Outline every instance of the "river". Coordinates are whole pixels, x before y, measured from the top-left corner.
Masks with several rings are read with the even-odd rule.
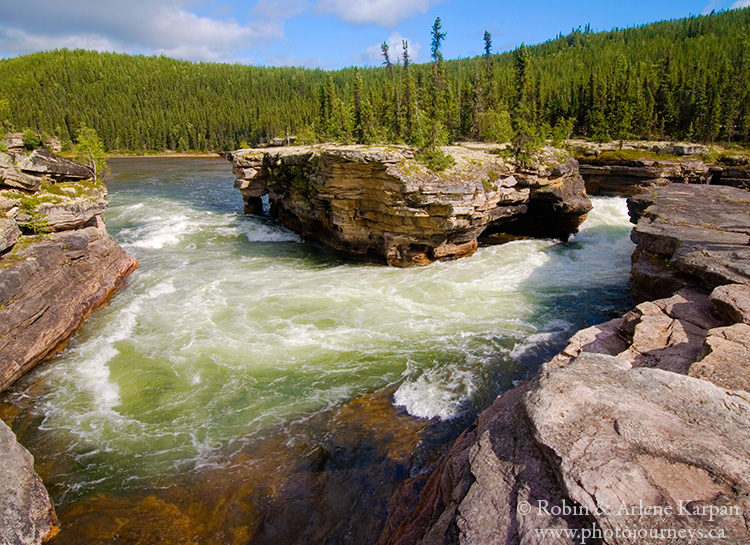
[[[141,537],[179,525],[160,537],[176,543],[247,542],[261,523],[267,536],[274,534],[263,510],[290,487],[290,478],[304,465],[307,478],[331,460],[331,438],[347,429],[346,445],[356,459],[397,461],[388,478],[421,472],[413,451],[427,437],[448,437],[469,421],[501,391],[532,376],[540,364],[559,350],[576,329],[614,317],[629,307],[628,276],[632,247],[624,198],[594,198],[594,208],[579,233],[568,242],[522,240],[481,248],[473,257],[414,269],[396,269],[347,259],[316,244],[304,242],[269,218],[244,216],[229,163],[220,159],[112,159],[111,200],[106,216],[109,231],[141,264],[124,289],[86,321],[64,350],[35,369],[1,396],[0,413],[32,453],[64,523],[56,542],[126,542],[130,530]],[[363,426],[376,434],[369,438],[377,455],[357,451]],[[330,495],[318,479],[305,489],[310,499]],[[217,505],[230,496],[243,506],[239,514]],[[327,462],[311,462],[321,448],[327,452]],[[145,530],[151,515],[163,530]],[[252,492],[237,484],[254,480]],[[131,522],[113,523],[117,512]],[[384,440],[391,451],[377,450]],[[365,481],[376,474],[357,474]],[[393,435],[406,435],[395,445]]]

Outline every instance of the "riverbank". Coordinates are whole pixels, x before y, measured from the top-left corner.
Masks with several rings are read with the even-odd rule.
[[[163,152],[145,152],[147,153],[135,152],[131,153],[121,152],[108,153],[107,157],[111,159],[124,158],[192,158],[214,158],[221,157],[221,152],[175,152],[165,151]]]
[[[58,508],[62,529],[56,543],[96,542],[118,535],[141,535],[143,542],[247,543],[252,535],[270,541],[283,528],[298,528],[299,538],[343,540],[352,527],[362,536],[378,533],[393,487],[405,476],[428,467],[433,448],[439,451],[499,391],[531,375],[539,361],[552,356],[575,330],[628,309],[627,270],[632,248],[623,200],[600,198],[570,245],[543,238],[481,248],[470,258],[417,269],[395,269],[349,259],[318,244],[306,243],[267,217],[245,216],[227,160],[113,159],[106,218],[110,232],[141,264],[125,289],[88,320],[66,349],[30,374],[4,395],[0,413],[36,457],[38,468]]]
[[[599,400],[622,399],[622,414],[649,402],[657,415],[641,422],[681,430],[670,414],[693,394],[671,398],[658,391],[658,377],[629,375],[636,359],[673,367],[663,384],[693,393],[702,403],[703,428],[716,428],[709,406],[717,396],[731,405],[735,396],[682,385],[685,379],[735,384],[715,361],[722,352],[743,361],[736,324],[743,319],[742,292],[688,294],[647,303],[604,328],[585,329],[536,377],[538,362],[548,361],[577,329],[620,315],[630,307],[627,286],[629,232],[621,199],[596,198],[588,224],[566,245],[547,240],[523,240],[481,249],[473,257],[414,270],[390,269],[347,260],[321,246],[306,243],[265,216],[239,216],[241,202],[221,159],[180,166],[178,160],[117,160],[110,187],[117,199],[107,213],[111,232],[143,265],[128,289],[90,320],[66,352],[25,378],[5,398],[0,413],[36,455],[38,468],[60,508],[63,529],[55,544],[138,538],[141,542],[204,543],[343,543],[355,531],[358,541],[413,539],[415,531],[441,532],[422,508],[429,504],[450,533],[486,544],[516,515],[491,511],[498,504],[510,509],[504,487],[551,491],[546,501],[577,500],[545,455],[552,447],[567,455],[578,422],[590,422],[595,432],[576,435],[576,446],[596,436],[628,442],[637,419],[609,418],[609,405],[559,423],[569,436],[546,435],[540,439],[520,435],[549,421],[548,406],[587,400],[593,388]],[[704,218],[691,218],[692,203],[703,200],[711,186],[677,186],[690,194],[668,214],[648,207],[673,202],[669,195],[631,207],[641,232],[634,240],[651,243],[639,270],[662,278],[642,285],[691,285],[696,263],[718,279],[710,262],[691,259],[707,248],[676,244],[674,240],[704,240],[709,253],[717,249],[711,237],[743,237],[744,192],[726,195],[728,206],[711,200]],[[628,452],[646,450],[655,461],[625,459],[660,481],[703,478],[702,501],[714,491],[743,490],[736,472],[694,468],[728,440],[721,433],[701,441],[694,458],[664,461],[658,446],[672,439],[626,445]],[[494,447],[499,444],[539,454],[515,459],[514,466],[547,477],[534,483],[502,469],[511,455]],[[460,437],[443,460],[432,457],[500,390],[509,390]],[[583,345],[590,351],[616,349],[617,361],[579,356]],[[585,489],[609,490],[584,461],[572,460],[592,476]],[[710,316],[711,299],[733,321],[730,327]],[[576,395],[550,399],[549,388],[576,391]],[[457,501],[442,511],[434,492]],[[573,530],[598,521],[565,519]],[[728,459],[747,457],[729,444]],[[680,366],[695,370],[687,378],[673,370]],[[611,428],[623,430],[624,440],[608,436]],[[529,520],[514,519],[517,528],[531,529]],[[743,263],[730,256],[729,275]],[[510,386],[523,378],[533,380],[518,390]],[[539,382],[546,390],[527,403]],[[633,393],[650,385],[648,400]],[[697,437],[691,427],[680,447]],[[691,221],[699,222],[698,231],[687,231]],[[739,220],[728,213],[739,206]],[[602,459],[619,459],[606,450]],[[413,523],[404,534],[404,517]]]
[[[623,317],[577,332],[560,354],[545,364],[533,381],[502,394],[454,443],[430,476],[407,479],[391,502],[394,508],[377,543],[384,545],[423,543],[548,543],[551,535],[557,543],[572,544],[597,537],[602,543],[659,544],[669,537],[706,545],[720,540],[747,544],[750,482],[750,381],[750,250],[750,193],[733,188],[675,184],[629,199],[636,248],[632,276],[639,301],[653,295],[662,298],[643,302]]]

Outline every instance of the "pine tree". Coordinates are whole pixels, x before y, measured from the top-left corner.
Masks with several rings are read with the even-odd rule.
[[[446,35],[442,30],[441,18],[437,17],[433,24],[431,33],[432,37],[431,44],[432,69],[430,83],[430,113],[428,132],[425,136],[427,140],[427,145],[434,146],[446,140],[447,97],[445,65],[441,48]]]
[[[392,65],[389,54],[389,44],[385,41],[381,45],[381,51],[384,59],[384,63],[383,63],[386,67],[389,74],[392,72]]]
[[[413,76],[410,67],[410,59],[407,40],[402,40],[403,62],[403,82],[402,80],[404,103],[404,128],[403,135],[406,141],[410,143],[414,143],[418,121],[418,110],[416,89]]]
[[[495,106],[496,101],[495,96],[494,65],[492,54],[492,37],[490,32],[485,29],[484,36],[484,58],[485,66],[484,89],[484,104],[487,110],[492,110]]]
[[[362,90],[363,84],[361,75],[359,69],[355,68],[354,81],[354,131],[353,135],[356,142],[360,144],[365,143],[365,119],[363,115],[362,94]]]

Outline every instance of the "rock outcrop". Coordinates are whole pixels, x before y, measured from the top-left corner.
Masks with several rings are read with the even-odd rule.
[[[37,545],[52,538],[58,532],[58,523],[54,508],[40,478],[34,471],[34,461],[32,455],[16,441],[15,434],[0,420],[0,543],[10,545]]]
[[[25,372],[57,348],[81,323],[90,312],[104,301],[136,266],[136,261],[122,250],[106,231],[102,215],[108,205],[105,185],[90,179],[92,173],[88,168],[38,149],[27,156],[21,152],[0,155],[0,391],[5,389]],[[34,183],[18,184],[19,175],[33,179]]]
[[[736,188],[717,186],[696,186],[676,184],[632,197],[628,202],[631,219],[636,225],[630,238],[638,245],[632,257],[631,287],[635,301],[642,301],[664,297],[674,293],[684,286],[693,285],[707,292],[720,285],[736,283],[743,284],[750,282],[750,193]]]
[[[580,171],[585,181],[587,193],[593,195],[608,195],[631,196],[673,183],[684,183],[722,185],[750,189],[750,162],[747,157],[732,154],[726,151],[721,154],[700,144],[657,142],[625,142],[621,148],[619,143],[601,144],[574,140],[568,143],[580,161]]]
[[[0,153],[0,393],[41,360],[60,347],[90,313],[105,301],[137,264],[107,233],[102,216],[107,204],[106,187],[91,178],[90,169],[44,151],[34,151],[28,157],[18,148],[11,154]],[[53,537],[58,529],[55,512],[41,480],[34,471],[33,458],[16,440],[10,429],[0,420],[0,544],[37,545]]]
[[[4,390],[24,373],[60,346],[95,308],[105,302],[107,298],[136,266],[135,260],[126,254],[106,231],[103,221],[97,215],[91,225],[83,228],[51,234],[0,259],[0,368],[0,391]]]
[[[521,168],[501,156],[498,149],[484,146],[455,146],[442,149],[455,160],[455,165],[441,172],[434,172],[414,158],[414,150],[404,146],[361,146],[323,145],[257,150],[240,150],[231,154],[237,179],[236,187],[242,192],[247,213],[262,213],[262,197],[268,194],[271,215],[304,237],[320,241],[334,248],[351,254],[375,258],[396,266],[411,266],[470,255],[476,250],[478,238],[484,233],[497,231],[564,238],[576,231],[591,207],[578,171],[577,162],[561,152],[549,149],[541,154],[535,167]]]
[[[631,200],[631,211],[638,224],[632,237],[640,244],[644,239],[651,249],[691,247],[697,242],[706,252],[693,268],[674,275],[681,281],[668,284],[667,297],[643,302],[623,317],[579,331],[560,354],[545,364],[536,379],[501,395],[451,447],[422,486],[405,482],[392,500],[393,508],[380,537],[379,544],[532,544],[592,542],[621,545],[626,544],[750,542],[750,326],[747,322],[749,280],[745,277],[728,277],[725,270],[744,270],[750,261],[746,253],[727,254],[714,252],[724,248],[726,232],[745,233],[750,227],[749,205],[741,200],[730,223],[731,211],[715,199],[733,199],[745,192],[730,188],[677,186]],[[707,224],[699,204],[691,227],[680,214],[696,202],[713,203],[715,219]],[[715,286],[722,279],[732,283]]]

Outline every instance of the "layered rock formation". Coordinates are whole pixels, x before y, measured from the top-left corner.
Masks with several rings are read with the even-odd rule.
[[[38,476],[34,471],[33,456],[19,444],[12,431],[0,420],[0,543],[11,545],[36,545],[53,537],[58,532],[58,522],[47,492]]]
[[[102,304],[127,274],[136,267],[136,262],[121,249],[106,231],[102,216],[107,204],[107,191],[102,184],[90,179],[92,174],[88,168],[38,149],[27,157],[24,153],[0,154],[0,392],[6,388],[26,371],[61,345],[96,306]]]
[[[563,352],[544,365],[535,380],[500,396],[452,446],[423,485],[419,479],[408,480],[391,502],[394,506],[378,543],[385,544],[532,544],[593,542],[619,544],[750,542],[750,326],[748,322],[750,287],[747,277],[726,277],[726,271],[744,270],[750,262],[747,254],[709,253],[724,247],[726,230],[743,233],[750,227],[750,205],[745,201],[732,211],[728,208],[712,223],[677,232],[667,229],[685,220],[681,213],[699,198],[721,210],[739,196],[730,188],[674,186],[657,191],[653,196],[630,200],[638,223],[632,238],[654,250],[657,239],[670,248],[710,243],[706,230],[712,230],[715,240],[701,260],[693,259],[690,274],[677,275],[681,281],[661,284],[667,297],[643,302],[623,317],[577,332]],[[649,231],[646,226],[655,223],[664,228]],[[731,282],[712,288],[721,278]],[[705,219],[698,211],[697,224]]]
[[[93,309],[102,304],[138,263],[121,249],[107,232],[101,215],[107,206],[107,192],[103,185],[91,179],[92,173],[88,168],[41,150],[34,151],[28,157],[18,148],[8,154],[0,153],[0,392],[61,345]],[[41,480],[34,471],[33,458],[16,440],[10,429],[0,420],[0,544],[37,545],[55,536],[58,528],[54,509]]]
[[[636,225],[630,238],[638,245],[632,257],[631,287],[635,301],[641,301],[667,296],[686,286],[696,286],[707,292],[720,285],[734,283],[747,284],[750,280],[750,193],[736,188],[716,186],[696,186],[677,184],[632,197],[628,202],[631,219]]]
[[[434,172],[415,159],[413,150],[404,146],[355,146],[325,145],[256,150],[239,150],[231,155],[237,177],[236,187],[242,192],[247,213],[262,213],[262,196],[269,195],[271,215],[304,237],[321,241],[334,248],[351,254],[372,257],[396,266],[410,266],[470,255],[477,249],[477,239],[485,232],[498,231],[564,238],[576,231],[591,207],[578,171],[577,162],[561,152],[549,149],[539,156],[536,167],[520,168],[490,147],[447,147],[443,150],[454,158],[456,164],[442,172]]]
[[[684,183],[722,185],[750,189],[750,162],[747,157],[725,153],[712,160],[707,160],[710,150],[705,146],[697,144],[658,142],[625,142],[621,148],[619,143],[601,144],[570,140],[569,144],[580,159],[580,171],[585,181],[587,193],[594,195],[610,195],[631,196],[673,183]]]

